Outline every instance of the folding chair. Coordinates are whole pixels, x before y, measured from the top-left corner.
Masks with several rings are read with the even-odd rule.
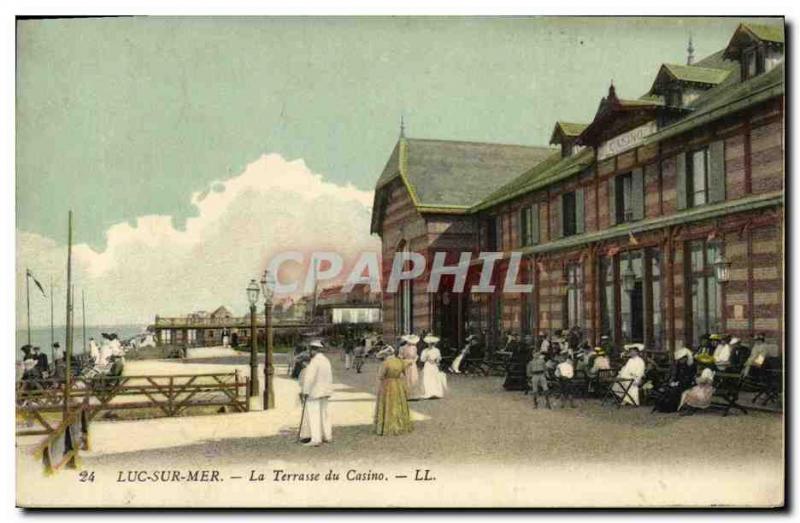
[[[634,379],[620,378],[615,378],[609,386],[602,402],[603,406],[605,404],[609,397],[614,400],[618,408],[621,408],[626,398],[630,399],[632,404],[636,405],[637,403],[630,394],[630,390],[635,381]],[[615,384],[619,385],[621,390],[617,391],[614,386]]]
[[[756,404],[758,400],[762,400],[761,405],[765,407],[768,403],[773,402],[779,405],[781,392],[781,371],[772,369],[761,369],[760,378],[756,384],[756,392],[751,403]]]
[[[722,411],[722,416],[726,417],[731,409],[736,409],[741,410],[744,414],[748,414],[747,410],[738,403],[739,394],[741,390],[744,378],[738,374],[717,373],[715,377],[715,388],[712,398],[716,398],[721,401],[712,401],[710,408]]]
[[[587,386],[587,393],[593,394],[597,397],[604,397],[608,392],[608,390],[613,384],[615,377],[617,371],[612,369],[602,369],[597,371],[597,374],[593,377],[589,379]]]

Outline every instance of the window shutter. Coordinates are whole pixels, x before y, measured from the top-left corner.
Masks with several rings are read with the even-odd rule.
[[[611,226],[616,225],[617,223],[616,195],[616,177],[612,177],[608,179],[608,190],[607,188],[609,203],[609,222]]]
[[[558,196],[557,200],[557,204],[555,206],[555,225],[554,238],[563,238],[563,194]]]
[[[575,192],[575,206],[576,234],[582,234],[584,231],[584,188],[578,188]]]
[[[641,220],[644,216],[644,177],[643,170],[641,167],[636,169],[632,172],[631,197],[631,207],[633,220]]]
[[[539,204],[532,204],[531,209],[531,236],[533,244],[538,244],[540,240],[539,208]]]
[[[519,243],[521,246],[525,246],[529,245],[528,238],[528,214],[530,210],[527,206],[520,209],[519,215],[518,228]]]
[[[726,183],[725,174],[724,141],[720,140],[710,144],[708,150],[709,180],[708,178],[709,196],[709,202],[720,202],[725,200]]]
[[[685,209],[687,206],[687,185],[686,162],[686,153],[681,153],[677,155],[676,162],[676,204],[678,209]]]

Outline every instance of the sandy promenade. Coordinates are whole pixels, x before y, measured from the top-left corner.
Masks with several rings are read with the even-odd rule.
[[[344,371],[338,355],[331,354],[336,390],[330,406],[335,426],[333,444],[310,449],[294,443],[300,412],[297,383],[284,377],[280,366],[275,386],[278,409],[267,412],[93,423],[91,452],[83,454],[83,469],[96,473],[94,482],[80,482],[79,471],[65,471],[43,480],[40,467],[18,446],[19,483],[18,502],[35,506],[44,492],[55,505],[126,506],[573,506],[776,505],[782,500],[782,423],[779,415],[754,412],[747,416],[696,415],[691,417],[651,414],[647,408],[617,410],[592,401],[580,402],[576,409],[535,410],[526,396],[502,391],[498,378],[451,378],[449,396],[443,400],[412,403],[416,431],[409,436],[379,438],[371,433],[376,364],[370,362],[362,375]],[[228,372],[237,368],[247,373],[246,356],[184,363],[136,362],[130,373]],[[200,481],[204,470],[216,474],[216,481]]]

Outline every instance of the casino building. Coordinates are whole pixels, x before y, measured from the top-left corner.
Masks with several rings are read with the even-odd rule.
[[[381,236],[386,282],[395,251],[421,252],[430,262],[436,252],[446,252],[448,263],[455,263],[461,251],[497,251],[503,253],[493,272],[497,283],[502,283],[513,251],[523,254],[517,282],[532,284],[533,292],[481,294],[453,291],[451,279],[435,293],[427,293],[428,273],[401,285],[399,292],[382,294],[384,335],[431,329],[452,344],[461,344],[468,330],[484,329],[496,340],[501,332],[540,332],[580,325],[591,341],[606,333],[618,344],[643,341],[650,350],[671,350],[682,343],[696,344],[704,332],[726,332],[747,340],[761,331],[782,350],[784,295],[784,27],[741,24],[725,48],[695,63],[690,42],[687,64],[655,64],[652,87],[644,94],[620,93],[611,85],[590,122],[555,122],[550,147],[541,147],[410,139],[402,133],[376,185],[371,231]],[[474,261],[469,278],[475,282],[481,265]]]

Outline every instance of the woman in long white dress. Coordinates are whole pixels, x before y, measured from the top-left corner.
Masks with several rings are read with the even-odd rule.
[[[422,377],[421,383],[422,387],[421,399],[443,398],[445,386],[443,379],[444,374],[440,371],[439,366],[441,359],[441,352],[436,346],[440,338],[428,334],[423,341],[429,346],[421,352],[420,360],[423,364]]]

